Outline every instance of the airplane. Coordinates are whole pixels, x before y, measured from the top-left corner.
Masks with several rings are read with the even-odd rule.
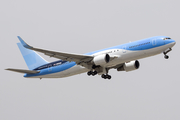
[[[14,69],[10,68],[6,69],[12,71],[21,73],[25,73],[24,77],[27,78],[62,78],[71,76],[87,72],[87,75],[90,76],[100,75],[103,79],[111,79],[111,77],[108,73],[110,69],[115,69],[118,71],[125,71],[127,72],[139,69],[140,65],[138,59],[140,59],[152,56],[163,53],[166,60],[170,57],[166,54],[172,50],[172,48],[176,43],[176,41],[166,36],[158,36],[145,39],[124,44],[104,49],[84,54],[77,54],[61,52],[49,50],[42,49],[30,46],[19,36],[17,37],[21,42],[17,43],[17,44],[26,63],[29,69],[30,70],[18,69]],[[45,55],[59,59],[58,61],[53,62],[49,63],[36,52],[44,53]]]

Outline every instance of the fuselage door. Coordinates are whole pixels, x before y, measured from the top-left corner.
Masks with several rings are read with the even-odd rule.
[[[153,39],[152,41],[152,45],[155,46],[156,46],[156,39]]]
[[[52,70],[52,65],[48,65],[48,71],[51,72]]]
[[[122,52],[125,53],[126,53],[126,46],[123,46],[122,48]]]

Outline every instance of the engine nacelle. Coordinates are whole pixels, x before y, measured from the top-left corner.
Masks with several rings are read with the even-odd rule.
[[[118,68],[117,67],[117,71],[126,71],[127,72],[138,69],[140,66],[140,65],[139,61],[135,60],[136,61],[127,62],[129,63],[124,63],[124,65]]]
[[[95,56],[93,60],[93,63],[96,65],[104,65],[110,61],[110,56],[107,54],[100,54],[102,55]]]

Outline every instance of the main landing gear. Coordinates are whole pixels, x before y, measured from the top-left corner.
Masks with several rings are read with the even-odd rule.
[[[109,79],[109,81],[112,77],[110,75],[106,74],[102,74],[101,77],[105,79]],[[87,74],[88,76],[92,75],[93,76],[97,75],[97,71],[91,71],[87,72]]]
[[[169,59],[169,56],[166,54],[168,53],[173,50],[170,48],[168,50],[163,52],[164,56],[165,59]]]
[[[97,70],[98,71],[99,70],[95,68],[97,68],[97,66],[93,65],[91,71],[88,71],[87,74],[88,76],[92,76],[90,75],[94,76],[98,74]],[[108,75],[108,69],[106,68],[104,68],[104,73],[105,73],[107,74],[102,74],[101,77],[105,79],[111,79],[111,77],[112,76]]]
[[[97,71],[91,71],[87,72],[88,77],[89,76],[92,75],[93,76],[97,75]],[[101,77],[105,79],[111,79],[111,76],[107,74],[102,74]]]
[[[111,79],[111,76],[107,74],[105,75],[106,74],[102,74],[101,77],[105,79]]]
[[[91,71],[87,72],[88,77],[89,76],[92,75],[93,76],[97,75],[97,71]]]

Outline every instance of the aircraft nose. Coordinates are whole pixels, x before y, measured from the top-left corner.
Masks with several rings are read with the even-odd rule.
[[[169,44],[172,48],[176,43],[176,41],[172,39],[168,39],[170,40],[165,40],[165,44]]]
[[[175,40],[171,40],[172,48],[176,43],[176,41]]]
[[[174,39],[174,44],[175,46],[176,42]]]

